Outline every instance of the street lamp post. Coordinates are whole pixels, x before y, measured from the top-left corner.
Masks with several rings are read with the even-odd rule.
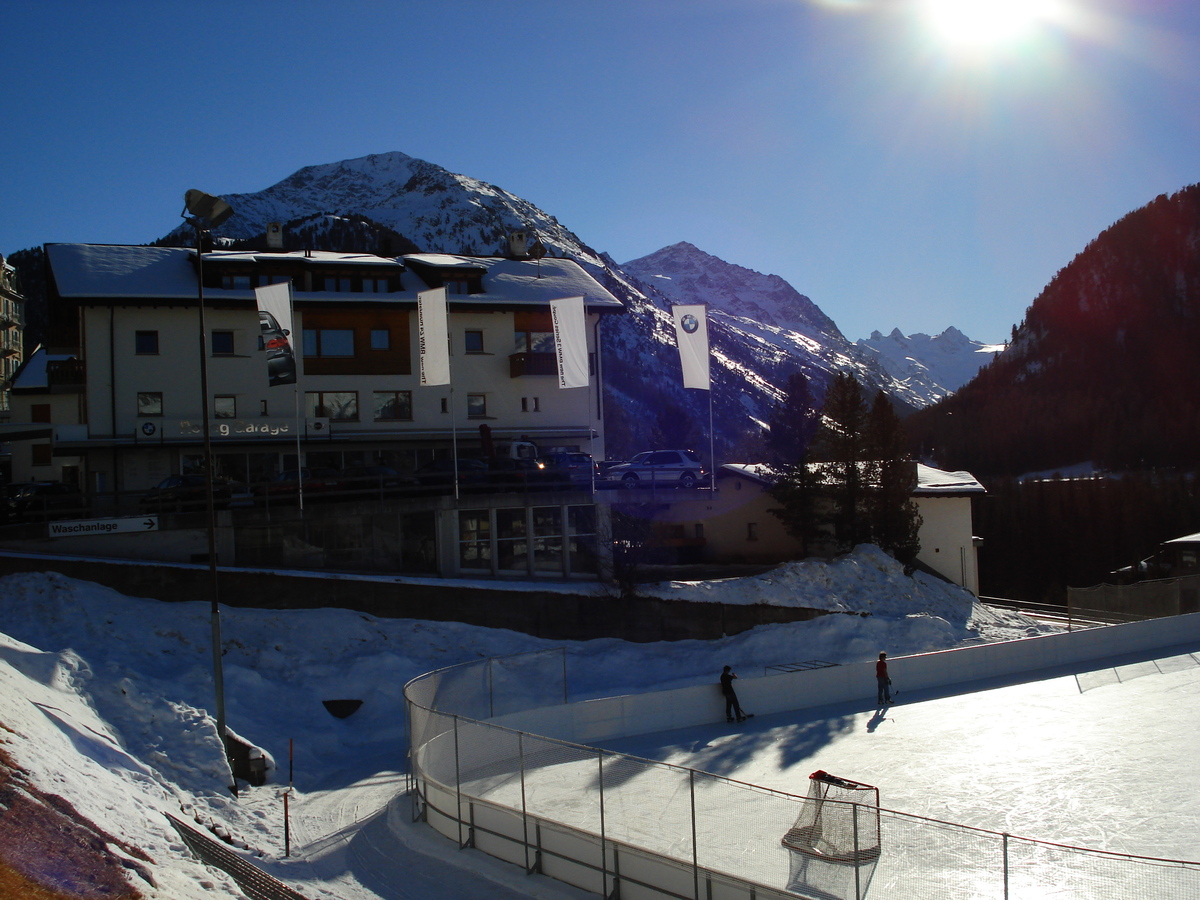
[[[208,557],[211,593],[211,624],[217,729],[223,753],[229,759],[224,697],[222,647],[219,604],[219,583],[217,566],[214,490],[213,483],[213,460],[210,427],[206,328],[204,297],[202,234],[226,221],[233,212],[233,208],[219,198],[194,189],[186,191],[184,218],[194,227],[196,236],[199,332],[200,370],[207,522]],[[235,776],[230,790],[237,793]]]

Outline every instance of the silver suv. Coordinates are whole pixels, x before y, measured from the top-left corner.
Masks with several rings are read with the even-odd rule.
[[[623,487],[635,487],[649,485],[691,488],[706,478],[707,474],[697,453],[689,450],[644,451],[634,456],[629,462],[614,466],[604,472],[605,481],[617,482]]]

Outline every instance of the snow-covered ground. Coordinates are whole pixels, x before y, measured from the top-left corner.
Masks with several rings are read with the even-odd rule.
[[[150,882],[131,876],[145,897],[186,899],[239,894],[228,877],[191,859],[161,813],[169,811],[227,831],[256,863],[313,898],[348,900],[540,896],[581,897],[582,893],[470,851],[458,851],[423,825],[389,828],[380,810],[404,785],[404,682],[421,672],[470,659],[563,645],[512,632],[442,622],[380,619],[347,610],[268,611],[224,608],[222,616],[226,708],[229,727],[274,758],[271,782],[230,796],[212,717],[211,638],[208,604],[171,604],[133,598],[52,573],[0,578],[0,744],[44,793],[62,795],[105,832],[148,854]],[[911,580],[874,548],[865,547],[835,563],[794,563],[756,578],[656,586],[662,596],[787,603],[844,612],[803,623],[762,627],[717,641],[635,644],[607,639],[565,644],[572,699],[711,682],[726,662],[747,678],[773,664],[814,658],[844,663],[873,658],[882,647],[892,656],[1035,634],[1041,627],[1017,614],[985,610],[960,591],[923,575]],[[942,699],[892,712],[883,723],[863,718],[863,712],[837,712],[838,734],[812,751],[852,754],[843,759],[814,758],[826,769],[867,780],[880,773],[853,758],[853,732],[896,742],[883,751],[887,760],[903,753],[908,728],[927,755],[984,725]],[[740,741],[746,777],[794,790],[795,772],[809,767],[808,755],[792,749],[783,767],[776,754],[814,716],[811,711],[793,721],[761,720],[751,732],[662,737],[658,744],[665,758],[687,743],[699,764],[721,766]],[[1139,679],[1150,693],[1167,688],[1162,712],[1200,685],[1193,675],[1177,671],[1171,680]],[[1184,767],[1154,729],[1180,728],[1179,717],[1144,715],[1137,720],[1148,741],[1167,748],[1159,768]],[[897,778],[881,783],[885,804],[903,810],[922,789]],[[320,701],[359,698],[363,706],[347,719],[334,719]],[[1023,734],[1024,712],[989,703],[996,720]],[[291,770],[291,858],[284,858],[283,799]],[[1085,696],[1088,716],[1101,715],[1104,687]],[[1049,722],[1062,687],[1035,702]],[[937,722],[958,722],[945,742],[936,738]],[[1000,763],[989,755],[978,766],[984,775]],[[1030,707],[1030,697],[1019,695],[1012,704]],[[650,756],[653,740],[637,747]]]

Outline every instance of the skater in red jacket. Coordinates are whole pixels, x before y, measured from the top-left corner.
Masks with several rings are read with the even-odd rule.
[[[881,706],[892,703],[890,687],[891,687],[891,681],[888,672],[885,652],[880,652],[876,666],[877,688],[877,704]]]

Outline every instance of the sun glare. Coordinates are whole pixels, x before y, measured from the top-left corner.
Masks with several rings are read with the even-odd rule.
[[[922,9],[927,22],[939,39],[952,46],[981,48],[1003,46],[1023,39],[1052,17],[1054,0],[922,0]]]

